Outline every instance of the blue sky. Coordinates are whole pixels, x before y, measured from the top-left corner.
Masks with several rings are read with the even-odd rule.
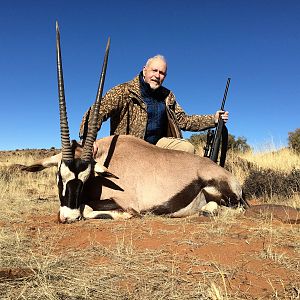
[[[118,84],[132,79],[142,68],[147,58],[159,53],[164,55],[168,62],[168,76],[163,84],[175,93],[178,101],[188,114],[214,113],[220,106],[228,76],[232,78],[225,108],[230,112],[229,132],[237,137],[244,136],[250,145],[257,148],[271,142],[277,147],[287,145],[288,132],[300,127],[298,114],[300,110],[300,1],[287,0],[253,1],[242,0],[220,1],[192,0],[180,1],[176,0],[144,1],[139,0],[115,1],[66,1],[0,0],[0,73],[1,129],[0,150],[31,148],[41,148],[60,147],[55,52],[55,21],[58,20],[60,27],[65,89],[71,138],[78,139],[78,130],[82,116],[95,98],[107,38],[111,36],[111,48],[104,91]],[[109,124],[104,124],[97,137],[109,135]]]

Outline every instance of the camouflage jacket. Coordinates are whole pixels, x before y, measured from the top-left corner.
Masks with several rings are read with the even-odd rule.
[[[109,90],[103,98],[101,103],[98,120],[98,131],[101,127],[101,123],[110,118],[110,135],[125,135],[129,134],[143,139],[145,135],[147,123],[147,108],[142,98],[139,79],[138,75],[132,80],[116,86]],[[167,124],[167,137],[173,137],[182,138],[181,130],[188,131],[200,131],[214,126],[214,115],[187,115],[176,101],[175,96],[171,91],[163,87],[162,88],[162,92],[164,95],[168,120]],[[85,114],[81,122],[79,135],[81,139],[85,139],[87,132],[89,117],[94,109],[92,105]]]

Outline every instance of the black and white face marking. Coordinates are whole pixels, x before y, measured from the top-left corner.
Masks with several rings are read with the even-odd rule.
[[[57,183],[59,192],[59,196],[61,204],[59,215],[59,219],[61,223],[71,222],[80,219],[81,215],[80,211],[80,207],[82,203],[82,198],[81,200],[83,185],[88,179],[91,173],[92,168],[90,162],[83,161],[80,159],[75,159],[68,161],[61,161],[61,162],[58,168],[57,179]]]

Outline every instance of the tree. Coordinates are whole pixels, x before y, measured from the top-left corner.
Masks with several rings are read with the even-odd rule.
[[[243,153],[249,150],[250,150],[250,146],[247,144],[247,140],[246,138],[242,136],[243,137],[237,137],[237,140],[234,135],[229,134],[228,143],[228,149],[231,149],[235,151],[241,152]]]
[[[292,132],[289,132],[288,135],[288,144],[289,148],[293,149],[297,152],[300,153],[300,128],[299,128]]]
[[[245,137],[241,137],[235,138],[235,136],[231,134],[229,134],[228,137],[228,145],[227,149],[231,149],[235,151],[241,152],[245,152],[249,150],[250,150],[250,146],[247,144],[247,140]],[[189,139],[189,141],[196,147],[194,148],[198,148],[198,147],[206,144],[207,137],[205,133],[200,133],[202,134],[193,134]]]

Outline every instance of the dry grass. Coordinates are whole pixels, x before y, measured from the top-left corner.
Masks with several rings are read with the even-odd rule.
[[[241,154],[240,157],[248,161],[256,164],[260,167],[265,169],[269,168],[273,170],[285,172],[289,172],[293,169],[300,169],[300,155],[288,148],[284,148],[278,151],[265,151],[259,152],[253,153],[255,152],[250,151],[244,154]]]
[[[35,204],[40,201],[46,213],[53,212],[53,201],[48,201],[51,200],[57,199],[57,189],[55,185],[55,169],[50,169],[42,171],[38,174],[30,173],[25,173],[14,167],[2,166],[0,169],[0,201],[1,203],[3,216],[1,216],[1,220],[13,218],[22,220],[26,215],[31,214],[34,209]],[[28,159],[26,156],[25,162],[29,161],[32,162],[33,158]],[[55,201],[55,206],[57,206],[57,201]],[[21,158],[18,162],[22,162]]]
[[[272,203],[283,204],[298,208],[300,207],[300,155],[288,148],[284,148],[277,151],[270,151],[254,152],[250,151],[246,153],[237,155],[237,154],[229,151],[227,158],[227,167],[239,180],[244,186],[244,190],[247,196],[259,198],[266,203]]]
[[[55,222],[55,215],[58,208],[57,191],[55,183],[55,170],[45,170],[36,174],[21,172],[17,169],[8,167],[10,163],[30,163],[36,156],[41,157],[41,153],[25,156],[21,153],[0,159],[0,199],[1,205],[0,218],[0,299],[7,299],[201,299],[217,300],[246,299],[299,299],[300,291],[300,233],[299,226],[280,223],[263,214],[254,220],[244,219],[241,212],[223,209],[216,217],[202,221],[194,217],[182,219],[167,219],[150,215],[145,218],[114,222],[103,220],[60,225]],[[247,165],[239,167],[239,162],[234,165],[234,172],[242,178],[247,176]],[[300,207],[299,193],[289,201],[294,207]],[[286,171],[288,172],[298,164],[297,159]],[[283,202],[282,198],[278,197],[267,201]],[[259,165],[260,162],[251,157],[246,159]],[[280,154],[288,157],[286,151]]]

